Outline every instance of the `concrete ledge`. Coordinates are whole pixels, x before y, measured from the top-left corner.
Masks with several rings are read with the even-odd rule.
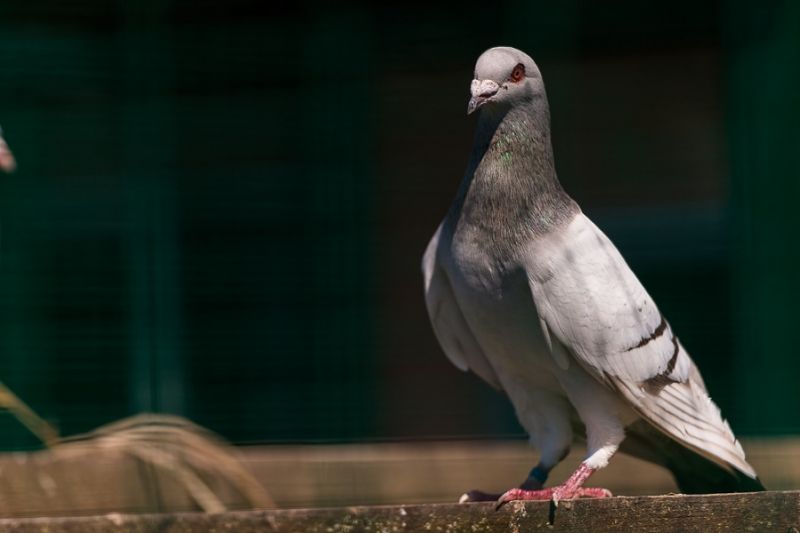
[[[0,530],[12,532],[145,532],[154,531],[172,533],[196,532],[304,532],[315,533],[373,532],[377,533],[422,531],[443,532],[467,531],[471,532],[540,531],[565,532],[662,532],[671,531],[712,533],[753,531],[760,532],[800,533],[800,491],[688,496],[683,495],[620,497],[603,500],[563,501],[553,513],[548,502],[514,502],[495,512],[493,504],[442,504],[228,512],[217,514],[188,513],[139,515],[112,515],[62,518],[0,519]]]

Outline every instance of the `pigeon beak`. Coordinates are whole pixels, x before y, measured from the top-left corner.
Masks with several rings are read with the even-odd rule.
[[[470,87],[471,97],[468,104],[467,113],[469,115],[479,108],[498,92],[499,86],[497,83],[491,80],[483,80],[473,79]]]
[[[14,171],[16,167],[16,163],[14,157],[5,141],[2,136],[2,129],[0,129],[0,170],[2,170],[9,173]]]

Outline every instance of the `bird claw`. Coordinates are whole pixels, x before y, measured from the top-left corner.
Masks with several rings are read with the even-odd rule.
[[[518,488],[514,488],[507,491],[498,498],[497,501],[496,510],[498,510],[504,505],[509,502],[522,500],[531,501],[537,500],[540,501],[547,501],[552,499],[554,489],[550,488],[546,489],[529,490]]]
[[[497,510],[507,503],[513,501],[552,501],[556,508],[561,500],[567,500],[584,497],[589,498],[604,498],[611,497],[612,493],[608,490],[604,488],[590,487],[571,487],[567,485],[562,485],[552,488],[536,490],[526,490],[518,488],[510,489],[498,498],[496,508]]]
[[[594,498],[596,499],[614,497],[611,491],[607,489],[598,487],[586,487],[580,489],[578,497]]]

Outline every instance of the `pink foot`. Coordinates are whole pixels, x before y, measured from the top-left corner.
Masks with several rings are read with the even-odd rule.
[[[602,488],[585,488],[582,486],[586,479],[595,471],[583,463],[578,468],[562,485],[550,488],[537,490],[527,490],[518,488],[512,489],[501,495],[497,502],[497,508],[511,501],[522,500],[552,500],[556,506],[560,500],[570,499],[583,497],[598,498],[604,498],[613,496],[609,490]]]
[[[489,501],[496,502],[501,498],[502,494],[496,493],[488,493],[478,490],[472,490],[460,496],[459,503],[478,502],[485,502]],[[518,488],[530,491],[541,489],[544,479],[546,479],[547,474],[541,467],[537,466],[523,483]]]
[[[556,505],[559,501],[583,497],[596,498],[602,498],[611,497],[612,493],[608,489],[593,487],[583,488],[585,487],[578,488],[572,491],[567,491],[564,485],[557,487],[531,491],[517,488],[511,489],[502,495],[497,501],[497,508],[511,501],[525,500],[532,501],[547,501],[552,500]]]

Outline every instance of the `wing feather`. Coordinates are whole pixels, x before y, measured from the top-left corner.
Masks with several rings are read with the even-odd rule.
[[[434,332],[446,356],[455,366],[463,371],[471,370],[495,388],[501,389],[500,381],[470,329],[459,307],[446,273],[438,262],[438,246],[441,229],[440,225],[430,242],[423,257],[422,266],[424,281],[426,306]]]
[[[551,233],[533,244],[526,259],[526,269],[538,312],[549,330],[590,374],[622,395],[641,416],[669,436],[728,469],[734,468],[755,479],[755,472],[745,459],[743,451],[717,406],[711,401],[695,365],[652,300],[610,240],[580,212],[565,230]]]

